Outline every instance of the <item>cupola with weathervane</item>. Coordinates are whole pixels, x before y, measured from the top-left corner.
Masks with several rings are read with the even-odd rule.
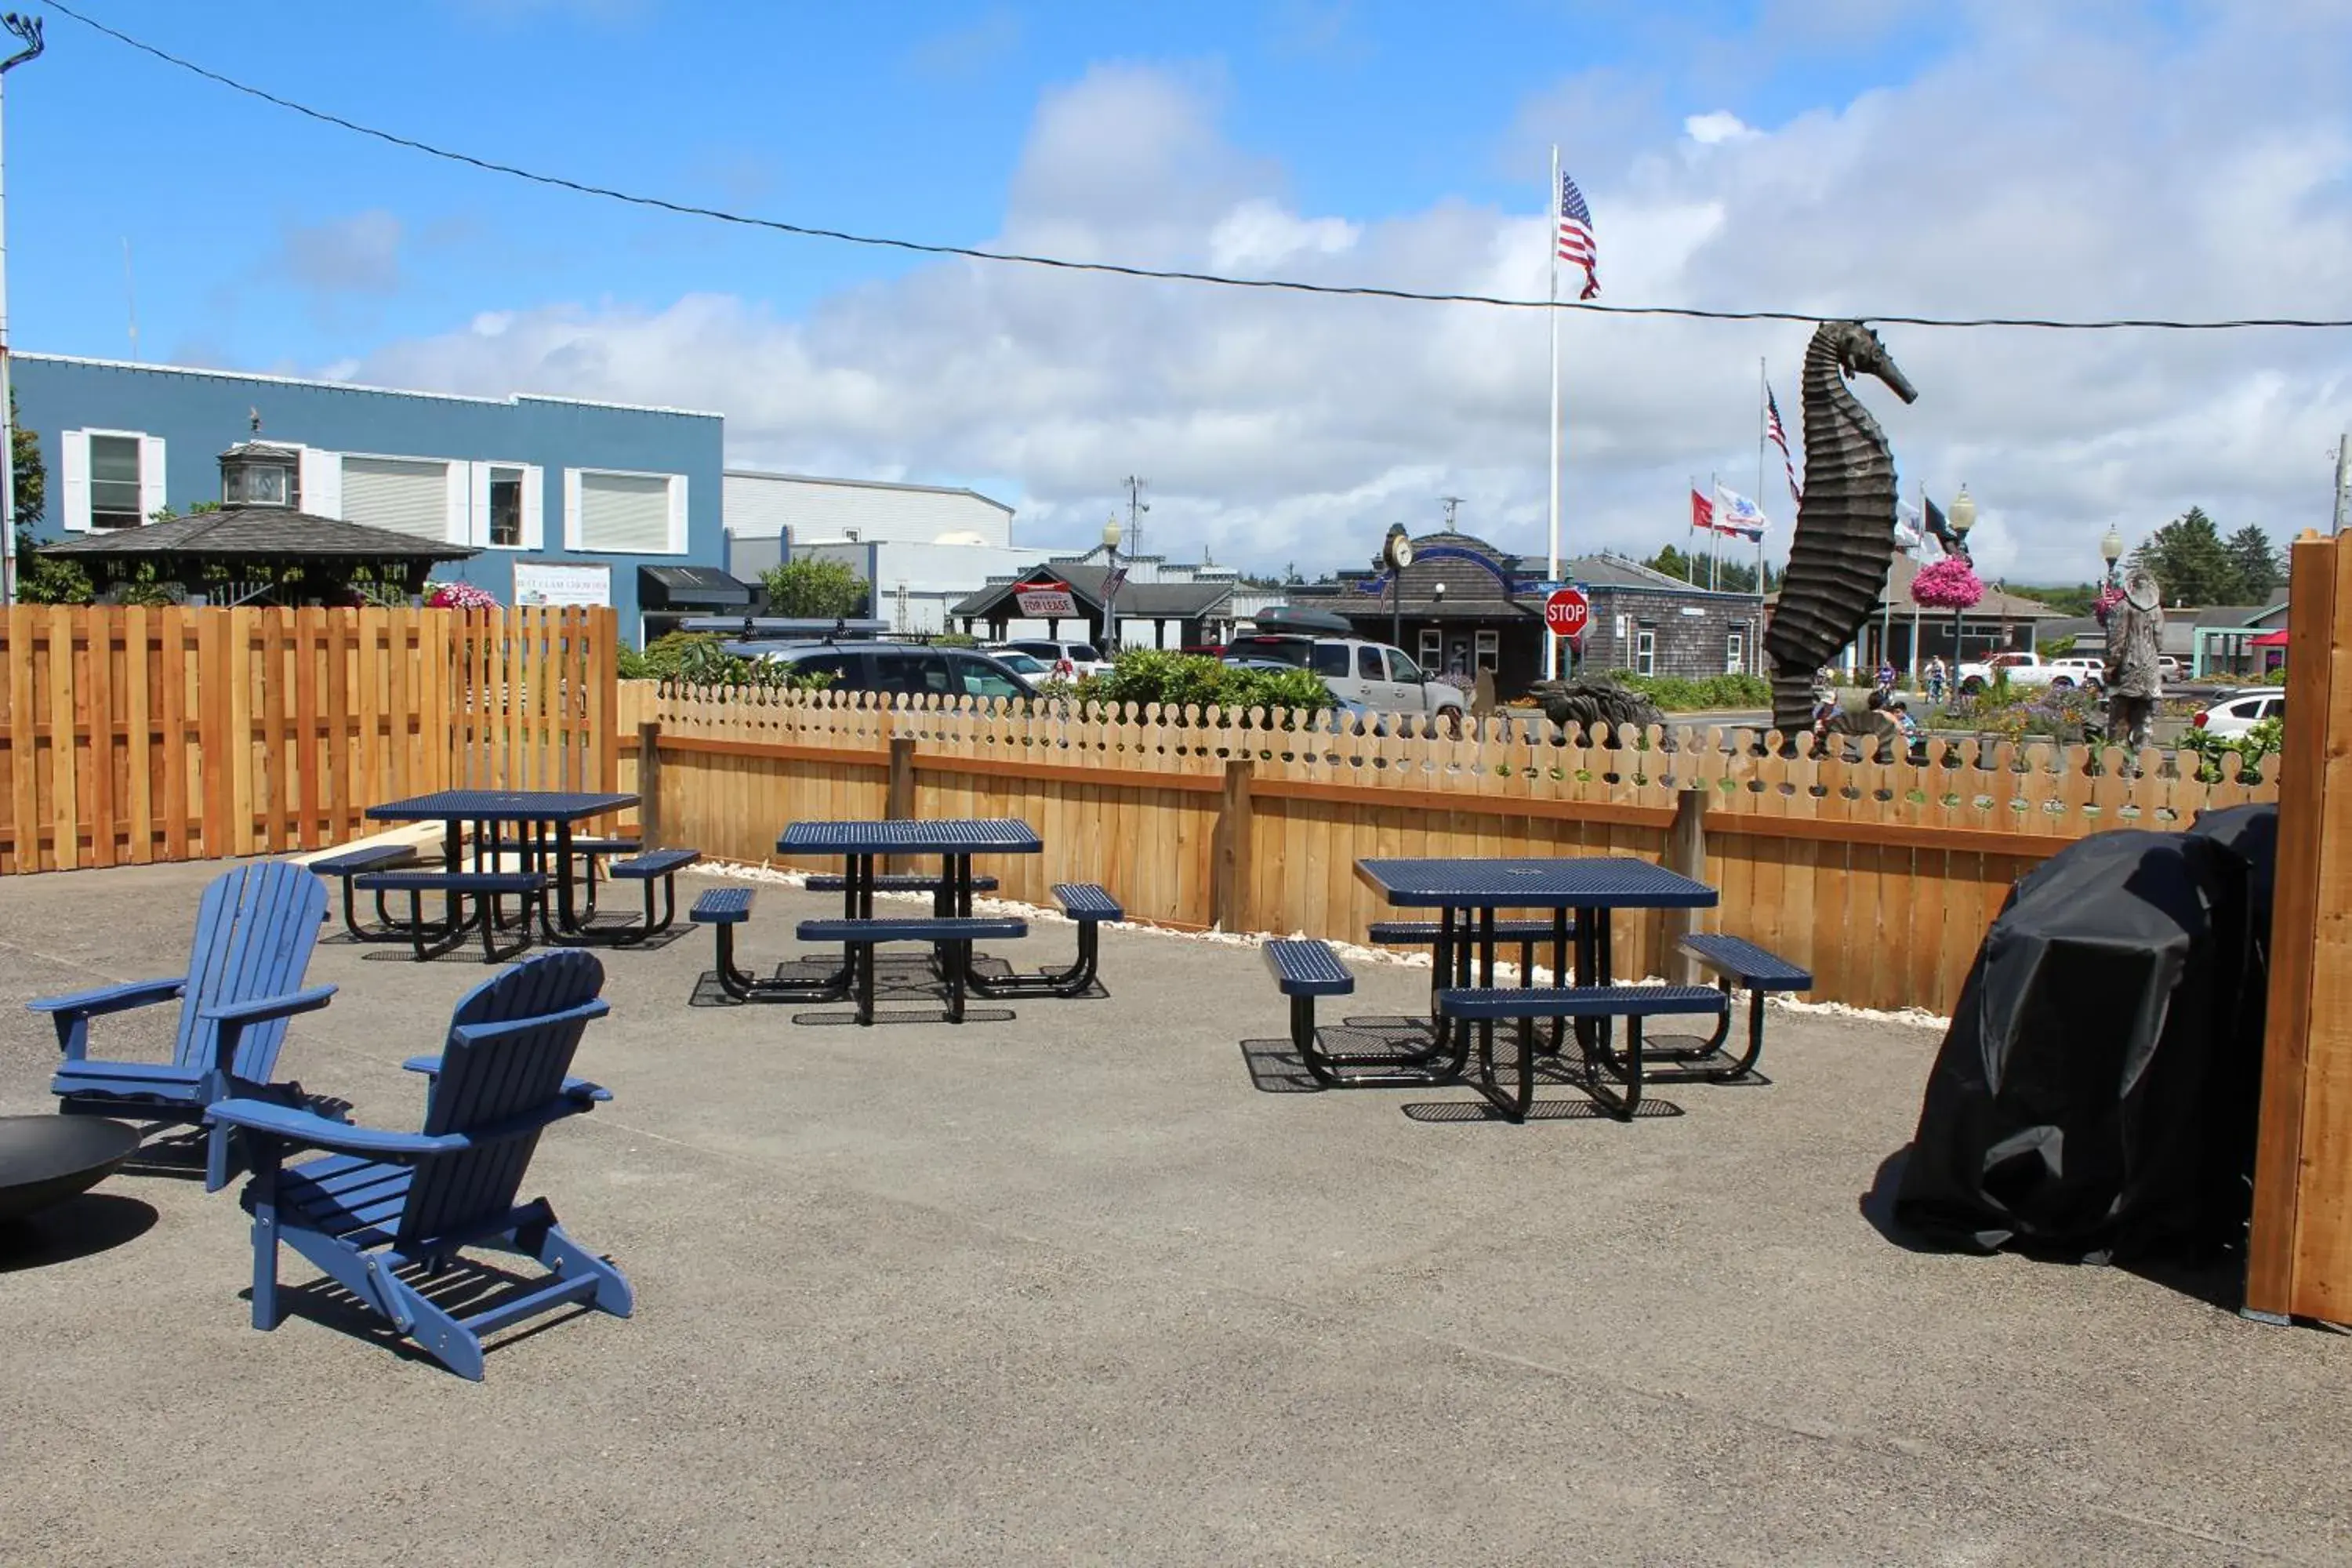
[[[219,456],[222,482],[221,502],[224,508],[270,507],[299,510],[299,450],[259,440],[260,419],[257,411],[249,416],[253,439],[233,445]]]

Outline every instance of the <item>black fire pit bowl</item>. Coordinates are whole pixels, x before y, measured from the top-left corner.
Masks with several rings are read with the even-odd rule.
[[[90,1188],[115,1170],[141,1146],[136,1130],[108,1119],[49,1115],[0,1116],[0,1225],[21,1220]]]

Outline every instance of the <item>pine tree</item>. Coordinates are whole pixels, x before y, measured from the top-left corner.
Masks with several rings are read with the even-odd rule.
[[[2263,528],[2251,523],[2231,534],[2223,546],[2238,574],[2238,603],[2267,605],[2286,575],[2280,554]]]
[[[2133,563],[2144,566],[2155,576],[2167,604],[2212,605],[2244,602],[2237,596],[2243,586],[2238,565],[2222,542],[2212,520],[2199,508],[2195,507],[2155,532],[2132,555]]]

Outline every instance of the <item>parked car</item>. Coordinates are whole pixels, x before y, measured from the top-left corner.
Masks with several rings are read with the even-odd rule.
[[[1402,648],[1353,637],[1349,623],[1335,616],[1285,608],[1266,612],[1231,639],[1223,662],[1243,666],[1262,663],[1309,669],[1319,676],[1343,706],[1379,711],[1450,715],[1456,723],[1466,716],[1466,701],[1460,689],[1429,676]]]
[[[1973,697],[1993,682],[1996,670],[2002,672],[2011,686],[2021,688],[2057,687],[2067,688],[2097,682],[2086,681],[2082,665],[2099,665],[2099,661],[2088,659],[2044,661],[2035,653],[2004,651],[1982,661],[1970,661],[1960,664],[1956,672],[1956,689],[1962,697]]]
[[[982,650],[998,663],[1034,683],[1051,679],[1052,671],[1049,666],[1032,655],[1011,648],[992,648]]]
[[[1046,666],[1049,671],[1071,679],[1106,672],[1110,663],[1091,643],[1041,639],[1014,639],[994,646],[992,651],[1011,650],[1029,655]]]
[[[829,641],[810,639],[784,641],[744,640],[723,645],[730,655],[787,664],[797,673],[831,676],[832,689],[919,695],[1025,699],[1039,695],[1029,680],[986,654],[969,649],[879,641]]]
[[[2253,725],[2266,720],[2284,718],[2285,697],[2282,689],[2262,688],[2239,691],[2194,716],[2193,726],[2219,738],[2232,739],[2244,735]]]
[[[2050,684],[2059,688],[2078,685],[2095,690],[2103,688],[2105,676],[2105,661],[2103,658],[2086,657],[2068,657],[2049,661],[2049,667],[2053,672]]]

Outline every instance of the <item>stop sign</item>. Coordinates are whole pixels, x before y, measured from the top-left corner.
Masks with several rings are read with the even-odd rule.
[[[1583,631],[1590,618],[1590,605],[1585,594],[1572,587],[1564,587],[1550,594],[1545,602],[1544,616],[1548,629],[1554,635],[1574,637]]]

